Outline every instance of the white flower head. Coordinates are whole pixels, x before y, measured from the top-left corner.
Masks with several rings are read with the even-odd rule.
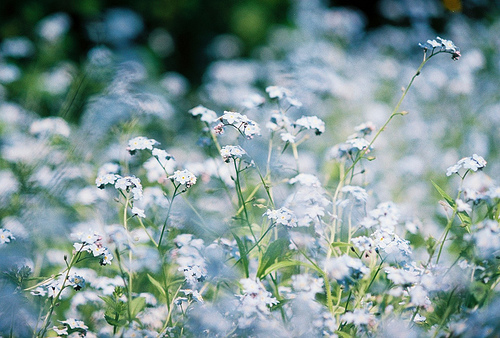
[[[147,138],[142,136],[138,137],[132,138],[128,143],[127,151],[132,155],[138,150],[142,150],[147,149],[152,150],[154,145],[160,144],[156,140]]]
[[[243,150],[240,146],[236,145],[238,146],[227,145],[222,148],[220,152],[225,162],[229,162],[230,159],[233,159],[240,158],[247,153]]]
[[[192,173],[189,171],[185,169],[186,170],[179,170],[175,171],[173,175],[169,177],[171,180],[176,182],[182,185],[185,185],[187,189],[188,188],[195,184],[197,180],[196,176]]]
[[[15,239],[15,237],[14,237],[9,229],[0,229],[0,244],[2,244],[9,243],[10,241]]]
[[[459,212],[466,212],[470,213],[472,210],[471,206],[462,200],[460,199],[458,199],[454,202],[456,202],[457,210]]]
[[[290,90],[286,88],[278,86],[268,86],[265,90],[268,94],[270,98],[274,98],[281,99],[287,96],[291,96],[292,94]]]
[[[268,219],[274,220],[277,224],[281,224],[286,226],[289,227],[297,227],[297,218],[293,212],[289,209],[285,207],[276,210],[272,210],[270,209],[265,212],[264,215],[268,217]]]
[[[109,173],[97,177],[95,181],[96,186],[101,189],[103,189],[105,185],[110,184],[115,184],[116,179],[120,176],[118,175],[110,173]]]
[[[301,185],[313,187],[320,187],[321,185],[320,181],[319,180],[315,175],[302,173],[289,180],[289,184],[291,184],[300,183]]]
[[[72,329],[80,329],[87,330],[88,328],[84,323],[83,321],[77,320],[73,318],[70,318],[64,321],[59,321],[63,324],[67,324]]]
[[[217,115],[214,111],[207,108],[201,105],[199,105],[189,110],[189,113],[194,116],[201,116],[201,121],[209,123],[211,123],[217,120]]]
[[[65,137],[69,137],[71,131],[69,126],[67,122],[63,119],[59,117],[49,117],[47,118],[41,119],[33,122],[30,127],[30,133],[34,135],[50,136],[59,135]]]
[[[137,207],[133,207],[131,211],[132,213],[132,214],[136,215],[141,218],[145,218],[146,216],[144,210]]]
[[[476,154],[473,154],[473,155],[469,157],[465,157],[461,159],[454,165],[449,167],[446,174],[448,176],[450,176],[455,173],[458,174],[461,168],[463,168],[467,170],[471,170],[475,172],[485,167],[487,163],[484,159],[484,158]]]
[[[325,130],[325,122],[320,119],[316,116],[302,116],[302,117],[295,121],[294,125],[297,126],[307,129],[314,129],[316,134],[317,135],[318,135],[322,134]]]

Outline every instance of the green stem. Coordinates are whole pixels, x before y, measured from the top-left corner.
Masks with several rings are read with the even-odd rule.
[[[180,185],[175,186],[174,184],[174,191],[171,199],[170,200],[169,207],[168,209],[166,218],[163,225],[158,243],[158,249],[160,249],[160,248],[164,234],[169,218],[174,200],[177,195],[177,191]]]
[[[65,289],[66,285],[65,286],[67,279],[68,281],[69,274],[72,267],[76,261],[77,256],[79,256],[83,248],[83,245],[72,257],[70,262],[67,266],[66,273],[61,285],[59,292],[55,295],[53,297],[47,316],[46,316],[39,333],[37,336],[40,337],[45,337],[46,332],[49,324],[50,324],[50,319],[54,311],[56,304],[58,301],[63,290]]]
[[[363,158],[380,135],[395,116],[399,115],[403,115],[399,110],[402,103],[414,81],[417,76],[420,75],[421,70],[431,57],[437,54],[432,54],[428,57],[426,57],[426,53],[424,50],[424,56],[422,62],[406,87],[388,119],[386,121],[378,131],[369,143],[367,147],[359,151],[356,157],[353,162],[344,173],[341,174],[334,196],[333,202],[334,210],[334,215],[337,214],[336,209],[336,202],[341,189],[342,188],[347,177],[349,177],[349,173],[354,170],[355,165]],[[327,254],[327,258],[331,257],[332,251],[331,244],[329,247]],[[335,235],[333,229],[330,238],[330,244],[333,243],[334,237]]]
[[[128,220],[127,213],[130,200],[130,194],[127,194],[123,212],[123,221],[124,227],[127,233],[127,239],[129,248],[128,253],[129,265],[127,269],[128,278],[127,295],[128,300],[127,303],[127,307],[129,322],[130,324],[132,321],[131,315],[132,313],[131,309],[132,297],[133,278],[132,273],[132,244],[130,240],[129,232],[128,227]]]
[[[449,232],[450,231],[454,220],[457,214],[457,210],[458,206],[456,202],[453,208],[452,216],[449,218],[445,229],[444,236],[440,244],[438,255],[436,259],[436,264],[438,264],[440,259],[441,255],[444,245],[445,242]],[[459,199],[462,191],[462,188],[463,182],[468,171],[467,171],[462,178],[459,189],[458,190],[457,196],[455,200]],[[440,243],[438,242],[437,241],[436,245]],[[429,262],[432,257],[432,255],[429,260]]]
[[[255,243],[259,243],[250,223],[245,199],[243,196],[241,185],[240,176],[240,172],[239,167],[236,161],[237,160],[233,160],[235,171],[236,173],[235,186],[238,198],[240,204],[240,208],[243,207],[243,211],[246,223],[252,235],[255,242]],[[256,246],[259,248],[259,252],[260,250],[260,246],[258,245]]]

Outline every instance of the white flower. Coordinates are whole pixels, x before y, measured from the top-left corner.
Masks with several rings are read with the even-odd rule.
[[[211,123],[215,121],[217,119],[217,115],[214,111],[207,108],[201,105],[199,105],[189,110],[189,114],[190,113],[194,116],[195,116],[201,115],[201,121],[208,122],[206,123]]]
[[[343,192],[349,193],[358,201],[362,202],[366,202],[368,197],[366,190],[358,186],[345,185],[341,190]]]
[[[363,138],[353,138],[355,139],[350,139],[345,142],[348,144],[353,148],[355,148],[359,150],[362,150],[369,147],[370,143],[368,141]]]
[[[376,129],[375,125],[370,121],[367,121],[367,122],[357,126],[353,129],[356,129],[354,130],[364,135],[368,135]]]
[[[43,19],[38,23],[37,28],[38,34],[43,38],[51,42],[55,42],[56,41],[69,30],[71,20],[68,14],[60,12],[51,15]]]
[[[154,145],[158,144],[158,142],[157,141],[153,139],[149,139],[145,137],[139,136],[129,140],[127,150],[132,154],[134,154],[136,150],[140,150],[147,149],[152,150]]]
[[[368,237],[364,236],[360,236],[358,237],[352,238],[352,242],[355,247],[360,251],[362,252],[366,251],[370,251],[374,246],[374,243],[372,239]]]
[[[246,279],[241,279],[240,281],[242,288],[244,294],[240,296],[240,306],[237,308],[242,315],[238,322],[238,326],[244,328],[251,324],[255,317],[261,317],[270,314],[269,307],[278,303],[277,299],[273,297],[271,293],[266,290],[260,281],[256,281],[248,278]]]
[[[341,316],[341,320],[347,322],[347,323],[351,323],[357,326],[363,325],[367,325],[374,321],[375,317],[371,314],[365,310],[361,309],[356,309],[352,312],[348,312]]]
[[[240,123],[246,122],[249,120],[246,116],[236,112],[226,111],[225,111],[221,118],[223,122],[224,122],[231,125],[236,125]]]
[[[322,120],[315,116],[302,116],[300,119],[296,120],[294,124],[298,126],[302,127],[306,129],[315,129],[315,134],[319,135],[325,131],[325,124]]]
[[[108,173],[97,177],[95,181],[96,186],[101,189],[103,189],[105,185],[110,184],[114,184],[116,180],[119,176],[115,174]]]
[[[472,210],[471,206],[462,200],[460,199],[458,199],[455,201],[457,206],[457,211],[460,212],[466,212],[470,213]]]
[[[292,211],[285,207],[283,207],[277,210],[270,210],[270,209],[264,213],[269,219],[276,221],[277,224],[281,224],[290,227],[296,227],[297,225],[297,219],[295,215]]]
[[[179,290],[182,292],[186,295],[191,295],[193,299],[194,299],[198,302],[203,304],[204,302],[204,300],[201,294],[196,290],[186,289],[184,290]]]
[[[173,159],[173,156],[164,150],[156,148],[153,148],[152,151],[152,155],[156,157],[162,163],[171,159]]]
[[[262,105],[265,103],[265,98],[258,94],[253,94],[243,100],[242,105],[246,108],[250,109],[261,106]]]
[[[418,281],[418,277],[416,272],[404,269],[399,269],[392,267],[388,267],[384,270],[387,274],[387,278],[396,284],[399,285],[409,286],[412,285]]]
[[[102,265],[106,265],[110,264],[114,257],[113,256],[109,251],[108,249],[105,249],[101,256],[100,263]]]
[[[286,96],[291,96],[291,92],[287,88],[276,86],[268,86],[265,90],[268,94],[270,98],[276,98],[281,99]]]
[[[68,327],[65,326],[63,329],[59,329],[57,326],[53,326],[52,329],[54,331],[60,336],[64,335],[68,335]]]
[[[0,229],[0,244],[3,244],[8,243],[15,238],[12,234],[10,230],[6,229]]]
[[[459,170],[462,168],[469,170],[476,171],[485,167],[487,163],[484,159],[484,158],[476,154],[474,154],[470,157],[465,157],[461,159],[454,165],[449,167],[446,174],[447,176],[451,176],[452,174],[457,173],[458,175]]]
[[[331,277],[335,279],[339,282],[343,282],[347,277],[351,277],[351,279],[358,279],[362,278],[366,274],[370,272],[370,271],[363,263],[360,259],[351,257],[345,254],[339,257],[330,258],[329,260],[325,262],[325,268],[328,273]]]
[[[220,152],[225,162],[229,162],[229,161],[232,157],[232,159],[241,158],[246,152],[239,145],[235,146],[227,145],[222,148]]]
[[[318,187],[322,186],[319,180],[315,175],[302,173],[289,180],[289,184],[294,184],[298,182],[299,183],[305,186]]]
[[[195,175],[190,172],[191,171],[185,170],[176,170],[173,175],[169,177],[170,179],[175,181],[181,184],[186,186],[188,188],[196,183],[197,180]]]
[[[65,137],[69,137],[70,133],[70,128],[67,122],[63,119],[59,117],[50,117],[38,120],[32,123],[30,127],[30,133],[34,135],[50,136],[55,135],[60,135]]]
[[[427,296],[427,292],[421,285],[417,285],[411,289],[409,293],[410,293],[411,301],[414,305],[419,306],[424,306],[429,305],[430,302],[428,297]]]
[[[243,131],[245,135],[248,139],[250,139],[257,135],[260,135],[260,128],[257,123],[254,122],[249,120],[245,126]]]
[[[280,135],[281,139],[285,142],[295,143],[295,136],[290,133],[286,132],[287,133],[281,133]]]
[[[146,216],[143,209],[141,209],[137,207],[133,207],[131,211],[134,215],[136,215],[141,218],[145,218]]]
[[[85,330],[89,328],[83,323],[85,322],[78,320],[71,318],[70,318],[65,321],[60,321],[61,323],[69,325],[70,328],[73,329],[77,328]]]

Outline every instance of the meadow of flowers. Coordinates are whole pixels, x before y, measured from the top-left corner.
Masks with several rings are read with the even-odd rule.
[[[96,44],[80,64],[65,60],[64,39],[72,21],[62,12],[41,20],[33,36],[4,39],[0,46],[0,337],[17,337],[498,337],[500,330],[500,184],[500,112],[498,84],[500,73],[500,20],[472,21],[457,13],[440,36],[425,23],[433,18],[433,10],[423,13],[420,22],[407,28],[384,27],[365,31],[363,16],[350,9],[325,7],[320,1],[295,1],[292,8],[293,27],[276,27],[269,35],[268,43],[255,49],[250,58],[238,58],[235,37],[219,36],[212,52],[218,57],[207,69],[200,88],[192,89],[187,79],[176,72],[159,73],[155,60],[160,59],[169,32],[155,30],[147,46],[132,42],[144,29],[139,15],[125,9],[118,18],[128,24],[113,24],[117,17],[105,17],[100,28],[106,43]],[[51,111],[50,118],[38,115],[41,109]],[[89,28],[90,39],[98,33]]]

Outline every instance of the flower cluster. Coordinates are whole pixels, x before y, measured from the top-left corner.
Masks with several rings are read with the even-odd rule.
[[[281,207],[280,209],[274,210],[269,209],[263,214],[269,219],[274,221],[278,224],[281,224],[288,227],[296,227],[297,225],[297,220],[295,215],[292,211],[285,207]]]
[[[186,187],[186,189],[190,187],[195,184],[196,184],[197,179],[195,175],[185,168],[184,170],[176,170],[173,175],[172,175],[168,178],[174,182],[175,182]]]
[[[258,124],[254,121],[250,119],[245,115],[235,112],[229,111],[225,111],[223,115],[217,119],[221,121],[215,128],[216,133],[219,134],[223,133],[224,127],[227,126],[232,126],[235,128],[247,138],[250,139],[260,134],[260,128]]]
[[[216,121],[217,119],[217,115],[214,111],[207,108],[201,105],[199,105],[189,110],[189,113],[196,117],[197,116],[201,116],[201,121],[203,121],[209,124]]]
[[[126,149],[131,155],[135,154],[137,150],[142,150],[146,149],[153,150],[153,146],[159,144],[156,140],[147,138],[142,136],[140,136],[132,139],[128,141],[128,146]]]
[[[242,316],[238,320],[238,326],[241,328],[245,328],[251,325],[255,320],[264,318],[270,314],[269,307],[279,303],[276,298],[272,297],[272,294],[266,290],[263,284],[259,281],[248,278],[239,280],[242,286],[243,295],[239,295],[240,303],[238,310]]]
[[[246,154],[245,150],[243,149],[239,146],[233,146],[230,145],[222,147],[221,152],[220,152],[222,157],[225,162],[229,162],[231,158],[232,160],[239,158]]]
[[[69,137],[71,130],[68,124],[64,119],[57,117],[50,117],[48,118],[41,119],[32,123],[30,127],[30,132],[35,135],[40,136],[50,136],[59,135],[65,137]]]
[[[336,280],[340,284],[347,286],[354,285],[357,281],[370,272],[370,269],[366,267],[360,259],[351,257],[347,255],[343,255],[341,256],[328,259],[325,263],[325,269],[332,278]]]
[[[265,89],[271,99],[277,99],[281,101],[283,100],[287,102],[290,106],[301,107],[302,103],[293,96],[292,92],[288,89],[284,87],[278,86],[269,86]]]
[[[199,283],[205,280],[207,273],[205,260],[203,256],[204,244],[202,239],[194,239],[192,234],[181,234],[174,239],[177,249],[173,252],[173,256],[176,262],[179,266],[178,271],[182,271],[186,281],[192,288],[196,288]]]
[[[73,233],[72,237],[76,238],[78,241],[73,244],[73,246],[77,252],[81,252],[86,251],[90,253],[95,257],[99,257],[101,265],[109,265],[113,259],[112,253],[103,244],[103,239],[101,235],[97,233],[92,230],[88,230],[87,232],[83,232]]]
[[[485,167],[487,163],[484,159],[484,158],[476,154],[474,154],[470,157],[465,157],[461,159],[454,165],[449,167],[446,174],[447,176],[451,176],[453,174],[458,174],[461,168],[468,170],[477,171]]]
[[[433,40],[428,40],[424,43],[419,43],[419,46],[426,51],[431,49],[431,55],[434,54],[436,49],[439,52],[443,52],[452,54],[452,60],[458,60],[461,55],[460,53],[460,49],[450,40],[443,39],[439,37],[435,37],[437,38]]]
[[[59,321],[60,323],[64,325],[65,326],[53,326],[52,329],[54,332],[60,336],[67,335],[69,336],[71,333],[76,332],[85,334],[88,330],[88,326],[84,324],[84,322],[80,320],[77,320],[73,318],[69,318],[69,319],[63,321]]]
[[[325,130],[325,125],[324,121],[323,121],[316,116],[302,116],[301,118],[297,119],[294,123],[294,125],[300,128],[308,129],[312,129],[315,130],[315,134],[317,135],[321,135]]]
[[[363,151],[368,154],[372,149],[370,143],[363,137],[366,135],[365,132],[359,132],[352,135],[343,143],[337,144],[330,149],[328,155],[329,159],[335,159],[339,160],[346,157],[351,158],[356,155]],[[372,130],[369,127],[366,131]]]
[[[12,232],[8,229],[2,228],[4,229],[0,229],[0,244],[3,244],[11,242],[11,240],[14,240],[15,238],[12,234]]]

